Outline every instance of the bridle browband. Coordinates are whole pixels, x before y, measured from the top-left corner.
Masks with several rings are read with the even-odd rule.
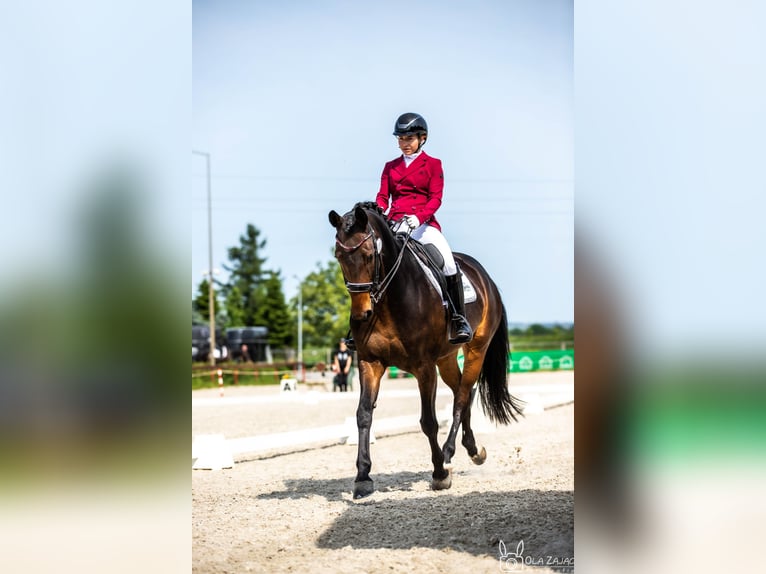
[[[356,245],[348,246],[341,242],[336,233],[336,245],[342,249],[345,253],[352,253],[359,249],[365,242],[371,239],[373,240],[374,264],[374,273],[373,280],[369,282],[362,282],[358,283],[345,280],[345,285],[349,293],[369,293],[370,297],[374,304],[377,304],[383,296],[399,268],[412,230],[407,231],[405,241],[395,262],[391,269],[380,281],[381,261],[380,252],[378,251],[375,230],[368,222],[368,232]]]
[[[368,239],[373,236],[373,232],[370,226],[370,231],[359,243],[354,246],[349,247],[342,243],[338,238],[336,233],[336,243],[341,249],[347,253],[351,253],[355,251]]]

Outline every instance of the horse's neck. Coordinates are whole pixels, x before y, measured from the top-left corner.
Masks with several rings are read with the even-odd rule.
[[[416,297],[418,293],[429,290],[430,286],[421,268],[416,259],[416,255],[409,249],[396,241],[397,248],[404,249],[400,266],[389,286],[388,292],[398,301],[409,301]],[[386,274],[395,264],[396,260],[401,252],[397,250],[393,258],[386,262]]]
[[[400,241],[390,230],[387,223],[381,220],[375,231],[382,240],[384,257],[381,272],[381,281],[396,265],[397,259],[402,255],[400,266],[387,289],[389,293],[396,294],[398,298],[410,297],[416,292],[424,288],[428,289],[427,280],[416,260],[416,256],[407,246],[407,242]],[[400,254],[403,249],[404,253]]]

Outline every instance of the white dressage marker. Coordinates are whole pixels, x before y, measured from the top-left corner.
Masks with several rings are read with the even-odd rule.
[[[297,379],[293,378],[285,378],[280,380],[280,388],[281,392],[295,392],[297,389]]]
[[[232,453],[227,442],[222,434],[215,434],[211,435],[198,435],[195,440],[192,446],[193,469],[218,470],[225,468],[232,468],[234,464]]]

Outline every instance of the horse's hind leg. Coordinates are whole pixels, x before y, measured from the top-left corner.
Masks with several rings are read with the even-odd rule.
[[[470,399],[463,414],[462,427],[462,444],[466,449],[473,463],[479,465],[484,463],[487,456],[486,449],[482,446],[480,452],[477,447],[473,431],[471,427],[471,409],[474,402],[474,397],[478,388],[474,386],[470,394]]]
[[[435,403],[437,380],[435,366],[421,368],[416,374],[418,382],[421,400],[421,417],[420,422],[422,430],[428,439],[432,454],[432,461],[434,468],[432,476],[432,489],[437,490],[449,489],[451,485],[451,472],[444,465],[444,455],[438,443],[438,422],[436,414]]]
[[[453,422],[443,449],[445,457],[445,461],[449,463],[455,451],[455,445],[458,429],[462,426],[462,444],[475,464],[482,464],[486,458],[486,451],[483,446],[480,450],[476,444],[474,435],[470,424],[471,418],[471,407],[476,390],[474,384],[477,379],[481,363],[481,356],[477,357],[466,348],[466,355],[463,372],[461,376],[456,360],[452,359],[439,364],[440,371],[444,380],[452,388],[454,396],[453,411]]]
[[[452,424],[448,433],[448,436],[442,448],[445,464],[451,464],[451,459],[455,452],[455,443],[458,430],[461,425],[463,417],[469,398],[466,392],[461,386],[461,374],[457,362],[456,357],[452,356],[441,361],[438,364],[441,376],[444,381],[452,390],[454,395]]]

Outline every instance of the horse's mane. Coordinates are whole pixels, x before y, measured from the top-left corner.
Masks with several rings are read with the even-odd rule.
[[[372,201],[362,201],[364,202],[359,202],[354,205],[354,210],[358,207],[372,211],[376,212],[383,217],[384,211],[376,202]]]
[[[355,204],[351,211],[352,214],[358,207],[372,213],[367,214],[378,218],[381,225],[381,228],[390,230],[388,223],[385,216],[384,211],[375,201],[362,201]]]

